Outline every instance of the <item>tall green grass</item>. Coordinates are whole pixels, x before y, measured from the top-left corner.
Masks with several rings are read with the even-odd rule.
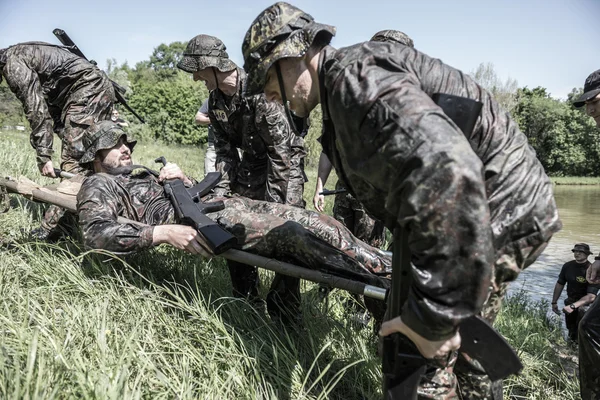
[[[319,303],[316,285],[303,281],[302,326],[286,328],[273,324],[264,309],[230,297],[230,284],[225,262],[220,259],[206,261],[165,246],[126,258],[115,258],[102,253],[86,252],[76,240],[50,245],[27,241],[27,232],[38,225],[45,206],[11,195],[11,210],[0,217],[0,399],[96,398],[101,399],[234,399],[381,399],[381,376],[376,337],[370,328],[362,328],[351,323],[346,310],[352,297],[341,291],[333,291],[327,304]],[[577,382],[560,364],[560,355],[567,350],[555,325],[547,320],[541,305],[532,305],[521,295],[507,301],[496,325],[519,352],[525,364],[524,373],[506,381],[506,399],[577,399]],[[39,176],[27,136],[15,133],[0,133],[0,175],[24,175],[43,184],[53,182]],[[162,155],[179,165],[193,177],[202,175],[203,151],[198,149],[169,147],[156,143],[139,143],[134,154],[136,162],[151,166],[155,157]],[[311,181],[307,184],[306,201],[312,201],[315,171],[307,171]],[[271,279],[270,273],[261,270],[263,296]],[[328,197],[329,211],[333,199]]]

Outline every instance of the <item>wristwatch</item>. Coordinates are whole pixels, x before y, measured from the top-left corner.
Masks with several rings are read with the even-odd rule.
[[[570,304],[570,308],[572,308],[574,310],[578,309],[577,308],[574,304]]]

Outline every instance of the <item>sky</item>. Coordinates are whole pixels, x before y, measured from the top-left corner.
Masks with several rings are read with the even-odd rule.
[[[467,73],[474,71],[480,63],[492,63],[500,79],[516,79],[520,87],[546,87],[553,97],[564,98],[574,87],[582,87],[586,77],[594,70],[600,69],[600,0],[390,0],[337,1],[319,0],[298,0],[291,3],[315,17],[315,21],[337,26],[337,33],[331,44],[335,47],[343,47],[367,40],[376,32],[383,29],[395,29],[403,31],[412,37],[417,49]],[[66,31],[88,58],[96,60],[104,69],[107,59],[114,58],[120,63],[127,61],[131,66],[140,61],[148,59],[154,48],[163,43],[188,40],[200,33],[217,36],[226,44],[230,57],[242,67],[241,44],[246,31],[256,16],[274,2],[261,0],[222,0],[218,1],[194,0],[105,0],[96,2],[85,0],[0,0],[0,48],[24,41],[42,41],[58,43],[51,31],[56,27]]]

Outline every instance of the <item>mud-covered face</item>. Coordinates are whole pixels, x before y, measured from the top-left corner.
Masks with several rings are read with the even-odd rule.
[[[306,66],[304,58],[288,58],[280,60],[268,70],[266,80],[264,91],[265,95],[268,100],[283,103],[283,98],[279,81],[277,74],[276,67],[278,64],[281,71],[285,93],[289,109],[296,115],[303,118],[307,117],[312,109],[316,106],[311,99],[315,97],[313,92],[313,81],[310,72]]]
[[[102,166],[107,166],[111,168],[115,168],[127,166],[132,165],[131,150],[129,146],[126,141],[126,137],[122,136],[119,140],[115,146],[110,149],[104,149],[98,151],[98,159]]]
[[[600,127],[600,94],[598,94],[592,99],[585,102],[585,106],[586,114],[593,118],[595,121],[597,126]]]

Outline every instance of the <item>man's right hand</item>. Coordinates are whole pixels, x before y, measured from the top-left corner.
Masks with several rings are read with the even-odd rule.
[[[450,352],[460,349],[461,339],[460,335],[457,331],[451,338],[438,341],[431,341],[421,336],[402,321],[400,316],[387,321],[382,324],[380,332],[379,331],[380,336],[387,336],[395,332],[399,332],[408,337],[416,346],[421,354],[427,359],[447,359]]]
[[[158,244],[167,243],[177,248],[193,254],[197,254],[207,258],[212,258],[214,255],[209,249],[202,236],[194,228],[184,225],[160,225],[154,227],[153,236],[153,244]]]
[[[52,161],[47,161],[44,165],[40,167],[40,171],[43,176],[55,178],[57,177],[54,171],[54,169]]]
[[[555,302],[553,305],[552,303],[552,310],[555,314],[560,315],[559,308],[558,310],[558,306]]]
[[[591,284],[600,284],[600,260],[596,260],[588,269],[586,273],[586,277],[587,281]]]

